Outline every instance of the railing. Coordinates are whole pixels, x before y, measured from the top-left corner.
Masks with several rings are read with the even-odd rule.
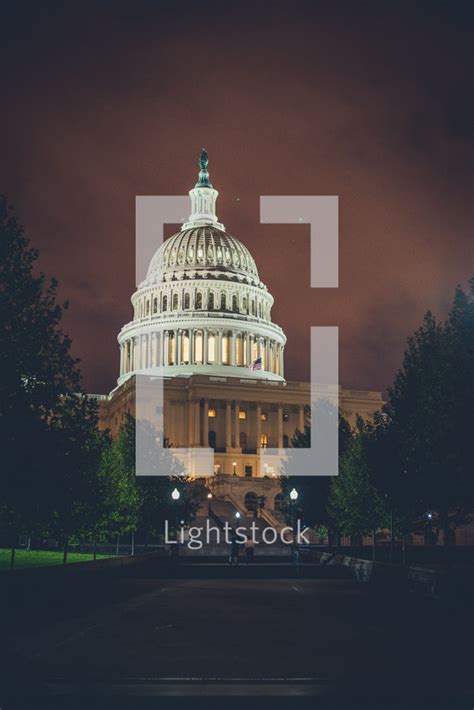
[[[264,508],[259,508],[259,517],[266,521],[269,525],[279,532],[284,526],[271,512]]]
[[[214,513],[210,504],[209,505],[209,509],[208,510],[209,516],[223,531],[224,529],[224,524],[218,515]]]
[[[225,493],[227,494],[223,494],[222,499],[225,500],[233,505],[233,506],[240,514],[241,515],[246,516],[249,511],[246,510],[241,507],[236,501],[232,495],[233,494]]]
[[[161,326],[165,326],[176,321],[180,321],[216,319],[218,320],[227,319],[231,321],[236,321],[264,327],[279,334],[283,334],[283,330],[276,324],[271,321],[261,318],[240,313],[232,312],[221,312],[193,311],[170,311],[165,314],[154,314],[133,320],[125,324],[120,331],[121,333],[138,326],[156,324]]]

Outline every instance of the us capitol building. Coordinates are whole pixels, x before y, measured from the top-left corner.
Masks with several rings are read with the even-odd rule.
[[[279,481],[268,467],[261,468],[259,452],[262,447],[283,449],[290,447],[295,431],[304,429],[306,412],[310,401],[310,383],[284,380],[285,335],[281,327],[272,322],[273,297],[259,277],[257,266],[249,250],[236,238],[227,232],[216,216],[217,191],[209,180],[207,152],[203,150],[199,162],[200,169],[198,182],[190,192],[191,215],[181,230],[162,243],[150,261],[146,277],[132,296],[133,318],[119,332],[120,366],[118,385],[109,395],[99,396],[100,426],[116,434],[127,413],[134,415],[134,376],[159,374],[165,378],[164,393],[165,434],[171,446],[187,448],[208,446],[214,449],[214,476],[206,481],[216,498],[225,501],[243,514],[255,509],[257,496],[265,495],[265,513],[274,524],[282,499]],[[368,418],[384,404],[380,392],[340,389],[339,397],[341,412],[352,425],[358,415]]]

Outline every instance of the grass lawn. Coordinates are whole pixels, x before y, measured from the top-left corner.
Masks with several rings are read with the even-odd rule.
[[[58,565],[62,564],[63,556],[63,551],[36,551],[32,550],[16,549],[15,556],[15,569],[30,567]],[[10,570],[10,561],[11,549],[0,548],[0,571],[6,570]],[[93,557],[92,554],[87,554],[72,552],[68,553],[67,563],[92,561]],[[97,555],[97,559],[109,557],[112,555]]]

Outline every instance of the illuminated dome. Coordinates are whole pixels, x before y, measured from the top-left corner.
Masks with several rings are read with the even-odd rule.
[[[199,161],[200,169],[198,184],[189,192],[191,200],[191,214],[188,222],[158,248],[151,260],[146,277],[132,297],[135,318],[123,327],[118,336],[120,347],[120,384],[133,374],[161,374],[167,376],[203,374],[284,380],[283,355],[286,338],[281,328],[271,321],[272,296],[260,280],[255,262],[248,249],[237,239],[226,232],[223,224],[217,221],[215,207],[218,194],[209,181],[207,152],[203,150]]]
[[[262,287],[255,262],[248,249],[234,237],[226,232],[211,225],[190,227],[175,234],[162,244],[151,260],[145,281],[146,285],[175,279],[194,278],[233,280],[240,283],[247,283]]]

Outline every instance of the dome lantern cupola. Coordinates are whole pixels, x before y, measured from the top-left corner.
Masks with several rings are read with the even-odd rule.
[[[200,171],[198,180],[194,188],[188,192],[191,199],[191,213],[188,222],[184,225],[184,229],[194,226],[209,224],[215,225],[224,232],[224,225],[218,223],[216,212],[216,201],[219,193],[213,187],[209,179],[208,165],[209,161],[207,151],[203,148],[200,155],[199,162]]]

